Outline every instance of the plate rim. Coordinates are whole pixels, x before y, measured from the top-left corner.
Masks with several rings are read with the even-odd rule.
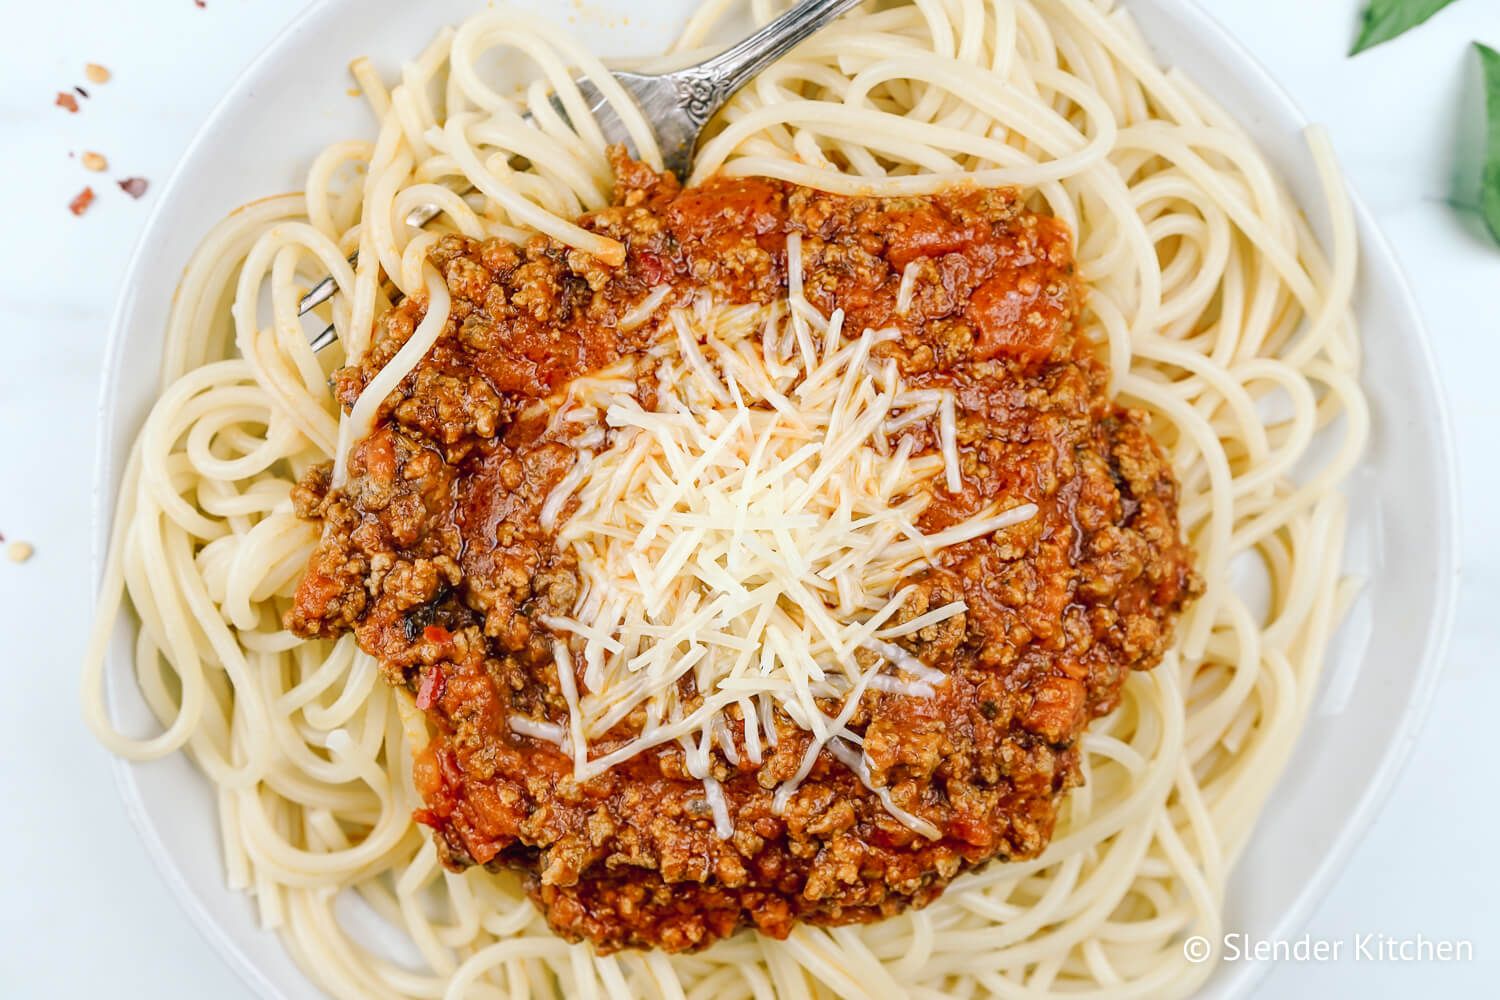
[[[1434,613],[1428,621],[1410,695],[1375,770],[1309,878],[1275,924],[1275,937],[1286,940],[1307,924],[1388,802],[1426,724],[1452,636],[1462,564],[1459,464],[1452,413],[1423,312],[1399,255],[1347,175],[1341,176],[1352,207],[1361,260],[1377,255],[1388,260],[1397,281],[1391,291],[1412,321],[1413,349],[1420,361],[1418,378],[1432,402],[1430,427],[1442,476],[1433,483],[1435,506],[1445,524],[1436,526]],[[111,309],[96,406],[97,432],[90,496],[92,610],[96,616],[119,488],[108,428],[119,418],[120,365],[139,276],[152,263],[148,254],[183,178],[217,123],[229,114],[249,79],[293,38],[343,0],[315,0],[292,17],[247,61],[196,128],[161,189],[131,250],[120,288]],[[194,928],[253,992],[266,1000],[284,1000],[285,994],[253,963],[224,925],[214,918],[167,851],[135,779],[135,762],[110,754],[110,766],[124,809],[157,871]],[[1294,97],[1238,38],[1197,0],[1145,0],[1207,35],[1253,79],[1254,86],[1303,129],[1312,123]],[[1273,962],[1261,960],[1218,964],[1226,996],[1245,996],[1270,973]],[[108,707],[119,697],[110,679],[108,651],[102,677]]]

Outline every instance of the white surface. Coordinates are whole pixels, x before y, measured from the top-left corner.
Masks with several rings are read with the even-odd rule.
[[[297,5],[287,0],[210,0],[207,11],[178,0],[126,15],[115,5],[75,0],[63,24],[28,9],[22,14],[3,92],[7,221],[39,239],[8,254],[0,273],[0,316],[6,321],[0,381],[0,421],[12,431],[0,469],[0,531],[35,542],[38,556],[23,568],[0,562],[0,616],[10,653],[0,778],[12,804],[0,813],[0,978],[7,996],[156,996],[243,995],[243,988],[196,937],[151,870],[116,801],[104,754],[90,746],[73,704],[82,622],[54,611],[87,604],[87,486],[102,327],[130,244],[145,211],[66,159],[67,150],[100,149],[124,172],[161,180],[218,92]],[[1494,780],[1463,754],[1465,732],[1484,733],[1500,682],[1480,669],[1480,654],[1498,635],[1486,603],[1500,597],[1500,539],[1478,502],[1500,477],[1479,463],[1494,452],[1489,429],[1497,407],[1484,366],[1498,366],[1500,255],[1447,207],[1460,84],[1473,74],[1468,39],[1500,40],[1500,12],[1479,0],[1467,0],[1416,35],[1350,63],[1340,58],[1352,28],[1354,2],[1234,1],[1211,5],[1315,118],[1329,122],[1350,174],[1400,248],[1434,334],[1457,416],[1466,496],[1465,553],[1470,570],[1447,674],[1430,725],[1396,796],[1310,929],[1316,937],[1348,939],[1356,931],[1473,939],[1477,962],[1465,965],[1287,965],[1275,971],[1266,995],[1318,995],[1330,988],[1379,996],[1427,986],[1455,995],[1479,992],[1500,953],[1500,915],[1488,890],[1500,874],[1490,832],[1500,813],[1487,797]],[[75,117],[50,106],[53,91],[80,81],[84,60],[102,61],[117,73]],[[103,196],[87,217],[74,221],[63,206],[86,180]],[[20,486],[20,474],[45,476],[46,487]],[[76,291],[66,291],[64,267],[79,275]]]

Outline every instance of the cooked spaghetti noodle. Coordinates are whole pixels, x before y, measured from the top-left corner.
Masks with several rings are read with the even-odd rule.
[[[293,514],[289,491],[311,464],[344,460],[381,402],[438,338],[447,316],[447,290],[424,261],[443,231],[521,241],[537,231],[609,263],[624,249],[572,220],[608,204],[612,179],[603,139],[572,80],[583,73],[612,99],[645,163],[661,167],[649,128],[597,59],[547,22],[490,10],[439,36],[388,91],[363,62],[354,68],[380,123],[374,141],[333,144],[310,167],[306,193],[254,203],[209,233],[185,273],[167,333],[162,390],[126,466],[84,688],[88,722],[112,751],[139,760],[185,750],[217,788],[228,884],[249,893],[313,980],[343,997],[527,996],[629,997],[1186,995],[1212,971],[1182,956],[1185,935],[1218,936],[1226,880],[1293,745],[1349,588],[1339,577],[1345,514],[1338,487],[1360,453],[1368,426],[1349,302],[1355,269],[1354,222],[1325,137],[1309,133],[1326,192],[1332,245],[1327,255],[1263,157],[1231,118],[1178,74],[1158,69],[1125,9],[1110,0],[926,0],[866,5],[773,65],[730,103],[701,144],[691,184],[713,175],[762,176],[841,194],[924,195],[961,181],[1018,188],[1077,234],[1078,271],[1089,287],[1084,323],[1110,364],[1119,401],[1146,412],[1182,486],[1181,520],[1207,588],[1178,624],[1175,644],[1157,670],[1129,677],[1121,705],[1082,738],[1082,774],[1044,855],[965,875],[934,903],[863,927],[797,927],[785,942],[745,932],[696,954],[596,953],[555,936],[511,875],[447,872],[415,823],[410,744],[426,739],[352,637],[306,643],[280,626],[317,532]],[[141,740],[117,733],[101,697],[104,645],[125,599],[136,614],[135,677],[164,730]],[[326,385],[331,368],[367,353],[376,317],[406,295],[427,300],[426,318],[345,415]],[[410,961],[373,952],[338,921],[334,903],[351,892],[412,942]],[[332,274],[340,292],[327,309],[341,348],[317,356],[296,313],[299,296],[319,274]],[[479,69],[498,51],[526,56],[538,75],[517,97],[503,95]],[[732,3],[715,0],[693,17],[676,47],[679,59],[703,48]],[[1252,567],[1270,581],[1265,605],[1236,589],[1230,568]],[[444,212],[425,232],[399,221],[427,202]],[[576,131],[548,104],[555,91]]]

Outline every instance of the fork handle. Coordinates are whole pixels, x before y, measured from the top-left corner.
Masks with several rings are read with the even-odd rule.
[[[690,85],[693,98],[688,110],[702,125],[757,74],[836,18],[858,6],[863,0],[805,0],[772,20],[755,32],[719,54],[688,70],[679,71],[682,76],[691,76]]]

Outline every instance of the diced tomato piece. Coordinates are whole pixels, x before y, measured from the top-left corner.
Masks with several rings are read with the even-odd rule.
[[[445,685],[445,677],[440,667],[432,667],[423,675],[416,698],[416,704],[419,709],[427,712],[442,696]]]

